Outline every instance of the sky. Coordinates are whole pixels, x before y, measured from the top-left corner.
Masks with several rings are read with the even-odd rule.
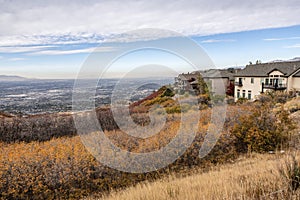
[[[144,0],[120,1],[95,1],[91,0],[81,1],[48,0],[40,1],[30,1],[0,0],[0,74],[22,76],[36,78],[76,78],[92,52],[107,55],[121,50],[123,44],[131,43],[153,41],[158,41],[174,36],[167,31],[149,31],[144,34],[133,34],[129,36],[127,32],[139,33],[139,30],[147,29],[149,30],[164,29],[187,37],[199,45],[211,59],[217,68],[244,66],[250,61],[254,62],[258,60],[265,62],[276,60],[288,60],[300,56],[300,20],[297,16],[300,10],[300,0],[250,0],[246,1],[228,0],[221,1],[217,0],[171,1],[156,0],[152,1]],[[180,72],[188,72],[187,62],[172,54],[164,51],[146,49],[127,54],[114,62],[109,71],[105,76],[110,77],[118,77],[137,66],[146,65],[168,65]],[[174,45],[177,39],[173,39]]]

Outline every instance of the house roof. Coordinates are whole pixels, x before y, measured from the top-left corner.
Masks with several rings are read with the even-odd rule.
[[[238,72],[235,76],[260,76],[264,77],[269,75],[272,71],[277,70],[283,73],[287,77],[291,75],[300,68],[300,61],[294,61],[292,62],[277,62],[258,64],[248,65],[242,70]],[[300,76],[300,75],[298,72],[299,76]]]
[[[294,77],[300,77],[300,72],[299,72],[295,74]]]
[[[200,72],[203,78],[224,78],[233,79],[234,75],[234,73],[232,71],[226,70],[211,69],[209,70],[202,71]]]
[[[179,77],[183,80],[189,80],[193,79],[197,80],[197,79],[199,75],[200,74],[191,73],[187,73],[189,74],[179,74]]]

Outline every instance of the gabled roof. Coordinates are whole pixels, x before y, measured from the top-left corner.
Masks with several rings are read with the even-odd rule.
[[[242,70],[238,72],[235,76],[251,76],[255,77],[259,76],[264,77],[268,76],[271,71],[277,70],[283,73],[287,77],[293,74],[296,70],[300,69],[300,61],[291,61],[289,62],[278,62],[268,63],[258,64],[248,65]]]
[[[197,71],[200,72],[201,76],[204,78],[208,79],[221,78],[228,78],[230,80],[234,80],[234,75],[241,69],[208,69],[210,70]]]
[[[201,74],[203,78],[226,78],[231,79],[233,78],[235,73],[232,72],[228,70],[210,69],[211,70],[200,71]]]
[[[300,71],[293,76],[295,77],[300,77]]]

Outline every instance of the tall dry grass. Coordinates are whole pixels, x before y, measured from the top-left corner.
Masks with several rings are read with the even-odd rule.
[[[300,190],[294,191],[289,189],[289,181],[283,177],[280,171],[287,171],[291,163],[290,162],[287,155],[253,154],[249,157],[244,157],[235,163],[217,166],[208,172],[204,173],[195,171],[193,175],[186,177],[180,177],[170,176],[169,178],[150,183],[141,183],[135,186],[119,192],[112,192],[109,196],[101,197],[103,198],[90,197],[86,199],[118,200],[163,200],[174,199],[197,200],[201,199],[205,200],[214,199],[212,200],[225,199],[300,199]],[[299,163],[299,154],[298,152],[297,162]]]

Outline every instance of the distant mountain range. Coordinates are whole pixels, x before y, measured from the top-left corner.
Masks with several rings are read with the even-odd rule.
[[[31,80],[29,79],[24,77],[18,76],[14,76],[4,75],[0,75],[0,81],[22,81]]]
[[[295,57],[295,58],[287,60],[275,60],[270,62],[270,63],[283,62],[293,62],[300,61],[300,57]]]

